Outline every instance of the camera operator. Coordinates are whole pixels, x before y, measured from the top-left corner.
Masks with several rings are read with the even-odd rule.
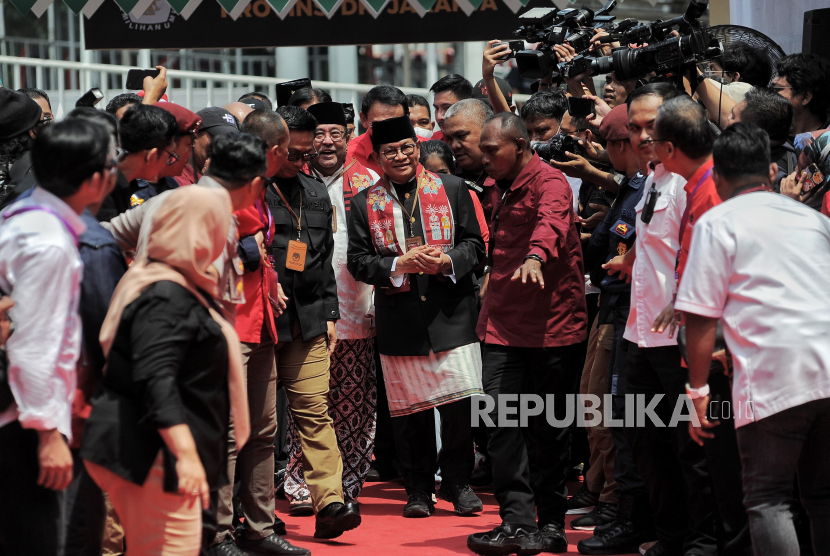
[[[755,87],[762,88],[767,87],[772,76],[772,69],[768,59],[764,53],[746,44],[738,42],[727,45],[724,49],[722,60],[710,60],[708,66],[707,77],[715,76],[727,84],[739,82],[747,83]]]
[[[771,83],[771,87],[794,106],[794,119],[790,137],[803,133],[830,128],[830,119],[828,119],[828,108],[830,108],[830,61],[823,57],[813,54],[793,54],[779,61],[776,68],[777,75]]]
[[[781,181],[796,170],[798,157],[792,144],[789,140],[789,134],[793,124],[794,116],[794,110],[791,104],[782,96],[766,88],[753,88],[748,92],[743,101],[736,105],[732,110],[728,123],[730,125],[741,121],[756,124],[769,135],[771,150],[771,160],[777,164],[778,168],[777,175],[772,185],[774,191],[780,192]]]
[[[558,89],[551,89],[535,93],[521,108],[520,115],[527,129],[531,141],[548,141],[559,132],[563,117],[568,109],[567,99],[564,93]]]

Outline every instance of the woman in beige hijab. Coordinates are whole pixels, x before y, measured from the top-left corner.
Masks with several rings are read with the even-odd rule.
[[[146,255],[133,263],[116,290],[99,338],[108,360],[101,386],[92,401],[92,410],[85,431],[81,455],[92,478],[108,495],[121,520],[130,555],[196,556],[201,542],[201,509],[209,506],[210,493],[226,482],[227,432],[230,411],[234,419],[236,440],[240,448],[249,435],[249,418],[242,375],[239,342],[232,326],[219,315],[214,302],[219,295],[218,274],[212,264],[224,250],[231,219],[231,202],[227,191],[193,186],[173,191],[156,213]]]

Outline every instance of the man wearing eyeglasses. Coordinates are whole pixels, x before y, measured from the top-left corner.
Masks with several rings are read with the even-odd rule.
[[[398,455],[401,463],[408,501],[403,510],[404,518],[428,517],[434,512],[435,472],[440,465],[443,477],[438,496],[452,503],[456,514],[467,515],[482,511],[482,504],[468,485],[474,462],[470,396],[481,393],[481,355],[475,330],[477,313],[474,268],[483,260],[485,249],[471,196],[461,178],[428,172],[419,164],[420,146],[408,115],[375,122],[372,138],[375,159],[385,173],[379,182],[352,198],[347,267],[356,280],[375,286],[378,344]],[[436,453],[434,407],[441,414],[441,456]]]
[[[319,154],[309,162],[309,171],[326,185],[332,206],[332,229],[334,237],[334,252],[332,261],[337,287],[341,318],[336,322],[337,344],[331,356],[329,390],[329,412],[333,420],[343,461],[343,496],[348,503],[357,499],[371,464],[376,421],[375,416],[376,389],[375,384],[374,328],[371,286],[355,281],[346,269],[346,260],[351,199],[354,195],[378,182],[378,175],[353,159],[347,159],[348,132],[342,103],[324,102],[309,106],[307,110],[318,121],[314,135],[314,147]],[[287,444],[288,459],[284,489],[291,504],[290,511],[293,516],[311,511],[310,493],[304,477],[303,457],[297,428],[292,419],[288,425]]]
[[[174,179],[182,174],[190,159],[193,149],[195,136],[201,126],[202,120],[197,114],[179,105],[168,102],[162,102],[155,105],[173,115],[176,119],[178,130],[173,140],[172,148],[164,150],[167,154],[166,166],[160,171],[158,181],[152,182],[140,177],[137,181],[138,188],[130,197],[130,204],[132,208],[165,191],[179,187],[179,183]]]
[[[342,478],[343,464],[328,406],[330,360],[337,343],[335,322],[341,318],[333,262],[334,253],[333,210],[325,184],[302,172],[304,165],[318,156],[314,139],[318,122],[310,113],[300,107],[282,106],[277,110],[289,129],[288,157],[266,190],[266,201],[272,213],[275,229],[271,250],[273,265],[288,300],[286,310],[275,321],[278,343],[275,349],[278,376],[287,396],[289,409],[298,433],[304,462],[309,470],[305,475],[316,519],[315,538],[331,539],[359,526],[361,519],[357,504],[344,504]]]

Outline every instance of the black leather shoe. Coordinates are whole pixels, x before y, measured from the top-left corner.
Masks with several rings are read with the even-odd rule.
[[[533,556],[543,551],[543,545],[540,532],[536,530],[531,531],[523,527],[509,524],[503,524],[491,531],[473,534],[468,537],[467,542],[468,548],[475,553],[484,556],[502,556],[512,554],[516,554],[520,556]]]
[[[540,534],[543,548],[543,552],[560,553],[568,551],[568,544],[565,532],[563,526],[557,523],[550,523],[540,528]]]
[[[443,481],[437,494],[443,499],[453,504],[455,513],[462,515],[468,515],[483,511],[483,504],[468,485],[456,485],[447,483]]]
[[[642,554],[645,556],[669,556],[672,554],[662,543],[658,541]],[[642,553],[642,546],[641,551]]]
[[[612,523],[616,519],[617,513],[617,505],[599,501],[591,512],[575,519],[571,523],[571,528],[578,530],[595,530],[596,527]]]
[[[408,501],[403,510],[403,517],[408,518],[422,518],[431,516],[434,511],[434,505],[430,496],[424,493],[416,492],[408,496]]]
[[[311,552],[307,549],[294,546],[277,534],[272,534],[267,537],[257,540],[251,540],[244,537],[238,541],[239,546],[248,551],[279,556],[311,556]]]
[[[275,516],[275,519],[273,528],[275,534],[283,536],[287,534],[286,526],[285,522],[278,517]]]
[[[227,538],[226,540],[211,547],[208,551],[209,556],[246,556],[244,552],[243,552],[237,547],[232,538]]]
[[[361,523],[361,516],[358,508],[354,505],[348,505],[338,502],[333,502],[321,510],[316,517],[316,525],[314,537],[321,539],[330,539],[338,537],[346,531],[356,529]]]
[[[579,515],[589,513],[599,501],[599,493],[595,493],[588,490],[585,482],[583,482],[582,486],[578,492],[567,501],[568,505],[567,515]]]

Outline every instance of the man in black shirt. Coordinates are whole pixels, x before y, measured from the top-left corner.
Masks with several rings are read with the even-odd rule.
[[[311,493],[316,517],[315,538],[334,538],[358,526],[362,520],[356,504],[344,504],[342,489],[342,460],[331,418],[328,414],[329,359],[337,341],[335,322],[340,316],[332,259],[334,252],[331,203],[325,185],[301,172],[303,165],[317,155],[312,142],[318,122],[313,116],[299,107],[284,106],[277,109],[288,127],[290,136],[287,160],[267,189],[266,201],[272,213],[275,229],[271,250],[273,264],[288,300],[288,308],[275,321],[278,338],[276,353],[278,376],[287,393],[289,407],[299,432],[306,470],[305,479]]]

